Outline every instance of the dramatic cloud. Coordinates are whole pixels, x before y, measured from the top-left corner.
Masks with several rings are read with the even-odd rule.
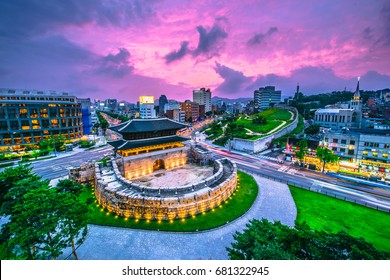
[[[272,27],[265,33],[259,33],[253,36],[247,43],[247,45],[251,46],[258,45],[262,44],[267,37],[271,37],[270,36],[278,31],[278,28],[276,27]]]
[[[208,32],[204,26],[198,26],[197,29],[199,33],[199,40],[197,48],[194,50],[193,54],[194,56],[205,55],[209,58],[218,55],[218,51],[223,45],[223,40],[229,36],[224,26],[227,20],[224,18],[218,18],[212,27]]]
[[[123,77],[123,76],[132,72],[134,68],[131,64],[130,59],[130,53],[127,49],[123,48],[119,48],[117,54],[110,54],[106,56],[103,57],[100,61],[100,65],[98,69],[97,68],[97,73],[107,75],[111,75],[118,78]]]
[[[297,85],[299,83],[301,92],[306,95],[322,93],[328,93],[334,91],[341,91],[345,89],[351,91],[355,90],[357,82],[357,77],[349,78],[340,78],[330,69],[319,67],[304,67],[299,69],[292,71],[290,76],[283,76],[274,74],[262,75],[257,78],[246,90],[251,92],[260,87],[271,85],[276,86],[277,89],[282,90],[282,96],[293,96]],[[382,75],[374,71],[370,71],[361,76],[360,84],[360,88],[364,90],[377,90],[389,87],[390,83],[390,76]]]
[[[166,55],[165,58],[166,63],[168,64],[174,61],[179,60],[189,53],[188,44],[190,43],[187,41],[183,41],[179,50],[177,51],[173,51]]]
[[[0,36],[9,37],[18,37],[39,35],[69,26],[82,26],[87,23],[94,22],[101,25],[105,25],[109,24],[121,27],[126,27],[134,23],[142,22],[142,19],[153,16],[153,11],[147,3],[141,0],[129,1],[99,1],[87,0],[83,1],[75,0],[69,0],[65,1],[59,0],[31,0],[27,1],[21,0],[13,0],[11,1],[0,1],[0,9],[1,13],[0,20]]]
[[[218,63],[216,63],[215,70],[224,80],[216,89],[217,93],[228,94],[245,94],[245,90],[244,92],[243,89],[246,85],[252,81],[252,77],[246,77],[243,73],[222,65]]]
[[[380,12],[380,19],[381,19],[383,23],[384,29],[383,35],[381,36],[380,41],[387,47],[389,47],[390,45],[390,3],[386,2]]]
[[[357,76],[361,76],[361,88],[369,90],[390,87],[390,71],[388,60],[390,49],[390,5],[388,0],[365,1],[347,0],[343,1],[325,0],[320,4],[316,1],[278,1],[264,0],[260,6],[255,0],[227,1],[83,0],[0,0],[0,87],[6,87],[62,90],[74,93],[79,96],[103,99],[111,97],[136,103],[139,95],[166,94],[169,99],[185,100],[191,98],[193,89],[202,87],[211,88],[214,95],[233,97],[252,96],[254,89],[267,85],[275,85],[286,96],[294,93],[298,81],[304,94],[346,89],[355,90]]]

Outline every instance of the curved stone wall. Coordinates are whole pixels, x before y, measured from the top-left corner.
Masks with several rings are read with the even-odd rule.
[[[97,163],[95,168],[96,176],[95,194],[98,201],[103,207],[118,215],[136,219],[161,220],[169,220],[188,217],[211,209],[218,206],[232,195],[236,188],[237,184],[237,169],[236,164],[227,159],[214,160],[214,174],[210,177],[196,184],[182,186],[178,186],[174,188],[153,188],[133,183],[122,176],[119,171],[115,161],[110,161],[107,168],[103,168],[101,163]]]

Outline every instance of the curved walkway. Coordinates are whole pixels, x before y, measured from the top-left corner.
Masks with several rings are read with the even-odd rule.
[[[280,220],[284,224],[291,226],[294,225],[297,213],[295,204],[287,185],[260,177],[254,176],[259,186],[259,194],[251,209],[242,217],[228,225],[217,229],[199,233],[173,233],[149,231],[106,227],[93,225],[89,225],[89,232],[87,238],[83,244],[78,248],[77,252],[79,259],[102,260],[125,260],[129,259],[142,260],[146,259],[153,260],[171,260],[228,259],[228,255],[225,248],[230,246],[233,241],[233,234],[237,231],[242,231],[248,221],[254,218],[258,219],[265,218],[272,221]],[[63,255],[67,256],[71,253],[68,251]]]

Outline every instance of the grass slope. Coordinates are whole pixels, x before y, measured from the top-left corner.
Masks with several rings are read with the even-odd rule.
[[[131,228],[179,232],[193,232],[211,229],[225,224],[243,215],[251,206],[257,197],[258,191],[258,187],[253,177],[245,173],[238,171],[239,186],[229,200],[221,205],[221,206],[205,213],[196,215],[197,216],[186,218],[185,220],[163,221],[152,221],[128,219],[127,220],[123,217],[115,217],[115,215],[102,209],[96,202],[93,191],[89,188],[87,189],[82,198],[85,201],[92,198],[95,202],[90,205],[91,223],[100,225]]]
[[[368,242],[372,243],[379,250],[390,252],[390,214],[341,200],[291,186],[289,187],[297,207],[298,213],[296,222],[300,223],[305,222],[312,228],[316,230],[323,230],[328,233],[332,232],[334,233],[343,230],[352,236],[357,237],[362,237]]]

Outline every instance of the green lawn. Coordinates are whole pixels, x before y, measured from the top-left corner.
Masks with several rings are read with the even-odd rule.
[[[285,121],[287,122],[286,125],[292,122],[288,120],[291,118],[291,114],[289,111],[278,109],[272,108],[259,113],[257,115],[265,117],[267,119],[267,123],[263,125],[257,124],[252,123],[252,119],[246,119],[243,117],[239,118],[235,123],[239,126],[242,126],[254,132],[267,134],[267,133],[281,124]],[[251,136],[246,137],[250,138]],[[254,115],[250,117],[254,117]]]
[[[90,205],[91,217],[91,223],[101,225],[142,229],[181,232],[191,232],[211,229],[225,224],[241,216],[250,208],[257,196],[258,192],[258,187],[253,177],[245,173],[238,171],[239,186],[230,199],[221,206],[205,213],[206,214],[199,214],[194,217],[190,217],[184,220],[174,220],[173,222],[165,221],[158,222],[141,220],[137,221],[133,219],[126,220],[122,217],[115,217],[114,213],[109,213],[102,209],[102,207],[97,204],[93,192],[89,187],[81,198],[85,201],[92,198],[95,202]]]
[[[269,120],[273,120],[271,119],[278,120],[286,121],[289,120],[291,117],[290,111],[278,109],[274,108],[270,108],[272,109],[269,109],[259,113],[259,115],[264,117],[268,119]]]
[[[236,124],[239,126],[243,126],[248,129],[254,132],[260,133],[264,133],[264,134],[270,131],[280,125],[283,122],[280,120],[267,120],[267,123],[265,124],[256,124],[252,123],[252,120],[242,119],[244,118],[241,119],[236,121]]]
[[[327,196],[302,189],[291,186],[289,187],[297,207],[298,213],[296,223],[306,222],[312,228],[316,230],[323,230],[327,232],[338,232],[342,230],[355,237],[362,237],[368,242],[372,243],[379,250],[390,252],[390,214],[388,213],[366,207]]]

